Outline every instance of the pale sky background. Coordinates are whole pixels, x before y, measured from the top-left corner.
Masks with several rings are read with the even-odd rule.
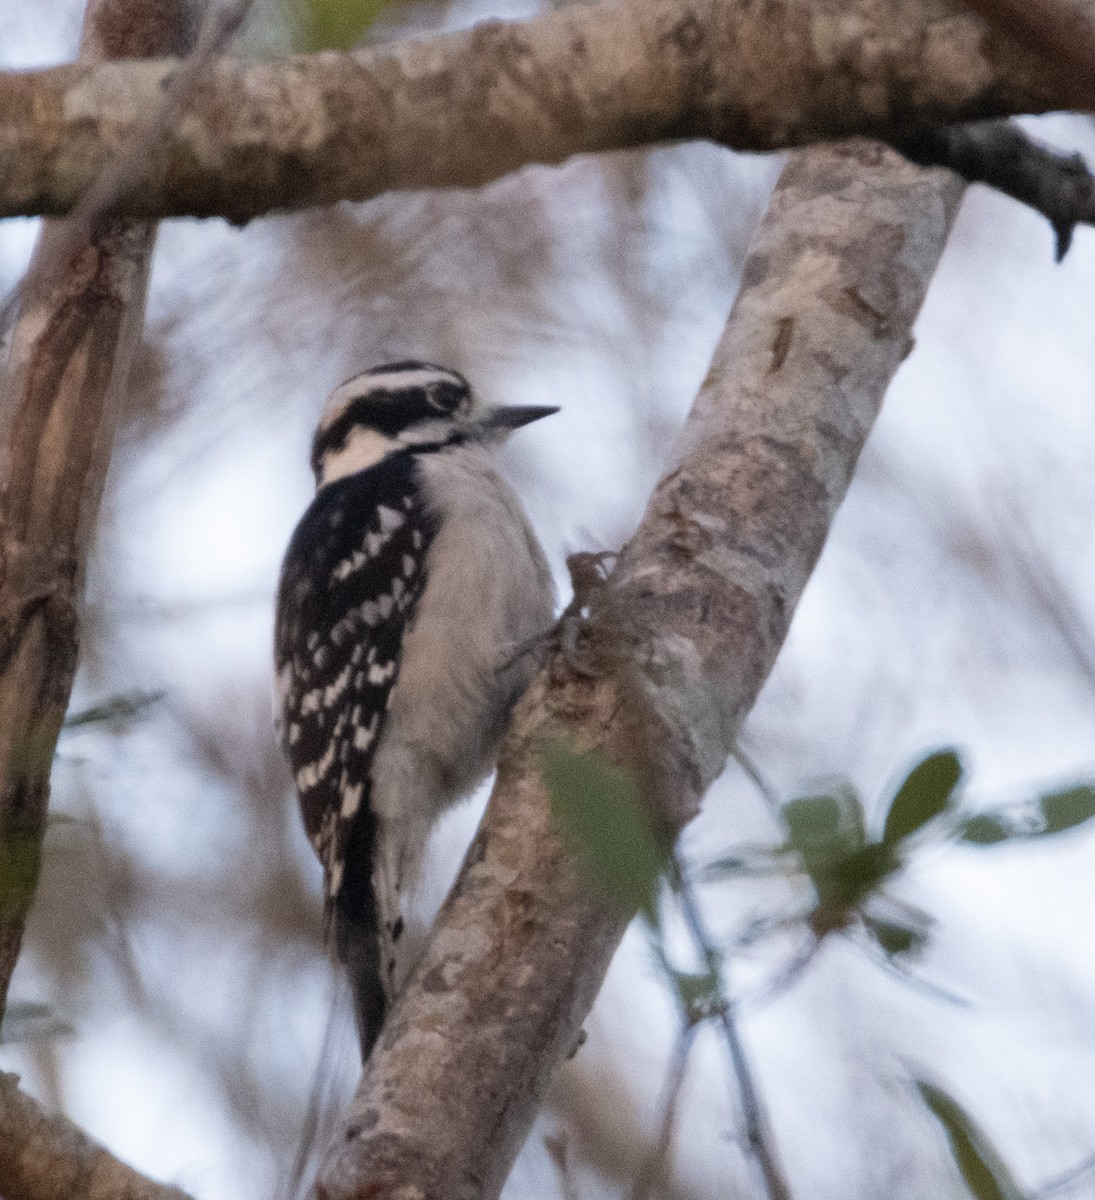
[[[271,602],[281,552],[309,496],[308,437],[329,387],[384,359],[419,356],[457,366],[493,401],[562,404],[562,414],[514,438],[503,459],[557,569],[571,550],[617,548],[633,528],[709,360],[778,163],[698,144],[527,170],[477,192],[398,196],[230,227],[221,221],[173,221],[162,226],[131,420],[120,440],[93,562],[80,704],[116,692],[165,691],[165,699],[126,732],[66,736],[55,780],[55,809],[79,818],[50,832],[45,880],[13,998],[46,1003],[73,1033],[0,1046],[0,1064],[140,1168],[209,1200],[259,1200],[283,1182],[327,1027],[334,985],[319,945],[319,870],[304,840],[269,731]],[[917,328],[917,347],[898,374],[776,668],[745,730],[745,745],[786,799],[840,774],[876,803],[919,753],[943,743],[962,748],[972,808],[1011,801],[1095,774],[1095,320],[1095,236],[1083,229],[1060,267],[1046,222],[980,187],[970,193]],[[796,1198],[907,1200],[964,1195],[939,1130],[911,1093],[913,1072],[945,1085],[990,1133],[1025,1187],[1033,1190],[1095,1151],[1094,832],[1005,849],[928,848],[894,891],[935,918],[928,949],[910,973],[966,1002],[961,1005],[896,977],[846,939],[833,938],[790,991],[748,1014],[744,1028]],[[580,1054],[566,1067],[506,1190],[509,1200],[562,1194],[542,1136],[566,1131],[579,1197],[619,1196],[648,1153],[677,1018],[642,936],[633,929],[614,964]],[[731,1196],[747,1177],[724,1047],[706,1030],[695,1044],[676,1129],[669,1196]],[[20,68],[71,57],[80,19],[70,0],[0,0],[0,59]],[[690,862],[777,835],[762,803],[732,769],[684,838]],[[707,917],[727,937],[752,916],[787,911],[802,897],[787,881],[705,889]],[[437,903],[475,825],[478,800],[445,821],[423,904]],[[0,222],[0,286],[11,287],[29,256],[34,222]],[[347,1011],[341,1007],[325,1060],[337,1100],[355,1081]],[[1090,123],[1058,117],[1029,122],[1032,131],[1095,156]],[[445,11],[416,10],[421,27],[526,11],[470,1]],[[1057,1195],[1095,1197],[1093,1174]]]

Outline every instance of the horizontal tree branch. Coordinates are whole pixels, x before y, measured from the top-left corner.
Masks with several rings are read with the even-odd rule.
[[[1043,59],[1059,87],[1072,90],[1079,98],[1090,95],[1095,54],[1095,25],[1084,5],[1073,0],[966,0],[967,4],[993,26],[1020,44],[1028,46]]]
[[[6,1200],[129,1200],[191,1200],[185,1191],[150,1180],[119,1160],[63,1116],[48,1114],[19,1088],[17,1075],[0,1072],[0,1192]]]
[[[741,289],[678,448],[675,468],[659,483],[638,531],[604,583],[584,584],[557,647],[515,714],[488,809],[421,961],[381,1033],[348,1116],[322,1166],[316,1193],[325,1200],[489,1200],[498,1193],[540,1103],[554,1066],[573,1048],[630,914],[593,891],[554,823],[540,763],[545,737],[601,753],[629,768],[672,832],[693,815],[707,786],[721,772],[739,727],[775,660],[890,378],[911,345],[911,329],[955,213],[962,186],[950,173],[922,171],[874,143],[802,151],[786,166],[746,261]]]
[[[220,215],[239,222],[271,210],[365,199],[393,189],[479,185],[529,163],[558,163],[573,155],[686,139],[709,139],[737,149],[766,150],[855,135],[887,136],[918,125],[1095,105],[1095,100],[1059,86],[1038,55],[991,30],[959,0],[765,0],[634,0],[625,3],[565,7],[524,21],[500,22],[351,53],[330,52],[269,63],[217,60],[192,95],[186,112],[146,155],[116,210],[135,216]],[[109,159],[155,113],[177,62],[84,64],[0,76],[0,215],[69,212]],[[1075,0],[1078,13],[1095,20],[1095,0]]]

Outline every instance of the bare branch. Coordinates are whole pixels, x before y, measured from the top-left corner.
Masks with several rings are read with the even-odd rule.
[[[190,1200],[186,1192],[158,1183],[122,1163],[63,1116],[51,1116],[19,1089],[17,1075],[0,1072],[0,1128],[5,1132],[0,1141],[0,1192],[6,1200],[54,1200],[59,1196],[71,1200]]]
[[[1001,119],[958,126],[926,129],[902,139],[895,139],[892,144],[910,159],[922,165],[944,165],[960,174],[967,182],[983,182],[1025,204],[1046,217],[1056,235],[1056,261],[1061,261],[1069,249],[1076,224],[1095,224],[1095,181],[1079,154],[1063,154],[1034,140],[1015,124]]]
[[[0,397],[0,1016],[3,1010],[35,884],[46,812],[50,766],[74,676],[85,556],[111,452],[116,402],[124,386],[141,328],[154,225],[113,217],[74,237],[64,225],[44,230],[23,287],[23,307],[14,332]],[[195,29],[188,0],[89,0],[80,53],[92,58],[184,50]]]
[[[220,215],[242,222],[262,212],[371,197],[392,189],[478,185],[529,163],[557,163],[573,155],[685,139],[710,139],[738,149],[765,150],[854,135],[890,136],[910,127],[1080,105],[1057,91],[1028,50],[991,34],[958,0],[856,0],[769,0],[764,5],[724,0],[649,0],[615,5],[567,6],[525,21],[501,22],[348,54],[326,53],[271,63],[217,62],[193,94],[186,114],[148,155],[143,178],[131,181],[117,208],[133,216]],[[67,213],[158,102],[178,64],[164,61],[150,64],[81,65],[0,76],[0,215]],[[1095,21],[1095,0],[1076,0],[1077,11]]]
[[[780,1163],[765,1106],[739,1030],[734,1004],[725,996],[716,1015],[726,1043],[740,1094],[744,1119],[746,1143],[759,1170],[768,1200],[791,1200],[791,1190]],[[675,857],[673,861],[674,889],[679,897],[686,922],[708,970],[714,979],[722,980],[722,957],[708,934],[697,902],[679,859]]]
[[[673,1135],[673,1128],[681,1091],[685,1080],[688,1057],[698,1026],[694,1024],[687,1024],[681,1031],[675,1043],[661,1103],[661,1115],[656,1143],[651,1153],[640,1169],[630,1190],[630,1200],[650,1200],[669,1164]]]
[[[949,173],[922,171],[874,144],[804,151],[787,165],[747,260],[742,287],[678,448],[676,465],[657,488],[638,531],[589,606],[590,616],[566,649],[561,643],[516,712],[489,808],[420,963],[381,1035],[347,1119],[321,1169],[317,1195],[328,1198],[411,1196],[479,1200],[497,1195],[556,1065],[571,1050],[630,915],[594,893],[555,828],[539,762],[545,735],[601,752],[631,769],[672,830],[685,823],[720,770],[774,660],[889,381],[911,344],[910,330],[949,230],[962,185]]]
[[[1042,1185],[1032,1193],[1036,1200],[1043,1200],[1052,1194],[1071,1190],[1082,1182],[1089,1183],[1091,1174],[1095,1169],[1095,1155],[1089,1155],[1085,1159],[1062,1174]]]

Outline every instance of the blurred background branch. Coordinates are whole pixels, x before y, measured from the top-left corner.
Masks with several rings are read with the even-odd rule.
[[[112,449],[116,416],[141,331],[155,227],[146,222],[112,218],[98,221],[75,237],[63,224],[43,231],[23,286],[21,311],[14,329],[0,396],[0,1017],[3,1011],[37,877],[53,754],[75,674],[85,563]],[[189,0],[92,0],[87,10],[80,52],[90,60],[185,52],[197,25]]]
[[[183,1190],[156,1183],[133,1170],[94,1142],[63,1116],[49,1116],[37,1104],[18,1089],[18,1077],[0,1071],[0,1126],[5,1131],[0,1150],[0,1182],[5,1200],[51,1200],[62,1195],[70,1200],[191,1200]]]

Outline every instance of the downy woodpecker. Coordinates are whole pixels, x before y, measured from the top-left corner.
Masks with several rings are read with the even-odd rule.
[[[325,925],[350,973],[363,1056],[368,1055],[396,989],[411,964],[400,960],[401,901],[415,885],[429,831],[446,808],[469,793],[492,768],[511,711],[537,665],[530,648],[552,623],[554,593],[545,557],[515,495],[492,467],[492,451],[511,431],[558,410],[550,407],[488,407],[477,401],[461,374],[427,363],[407,361],[377,367],[345,382],[331,394],[316,431],[311,456],[317,493],[293,534],[282,569],[277,598],[275,648],[279,738],[291,765],[306,830],[325,870]]]

